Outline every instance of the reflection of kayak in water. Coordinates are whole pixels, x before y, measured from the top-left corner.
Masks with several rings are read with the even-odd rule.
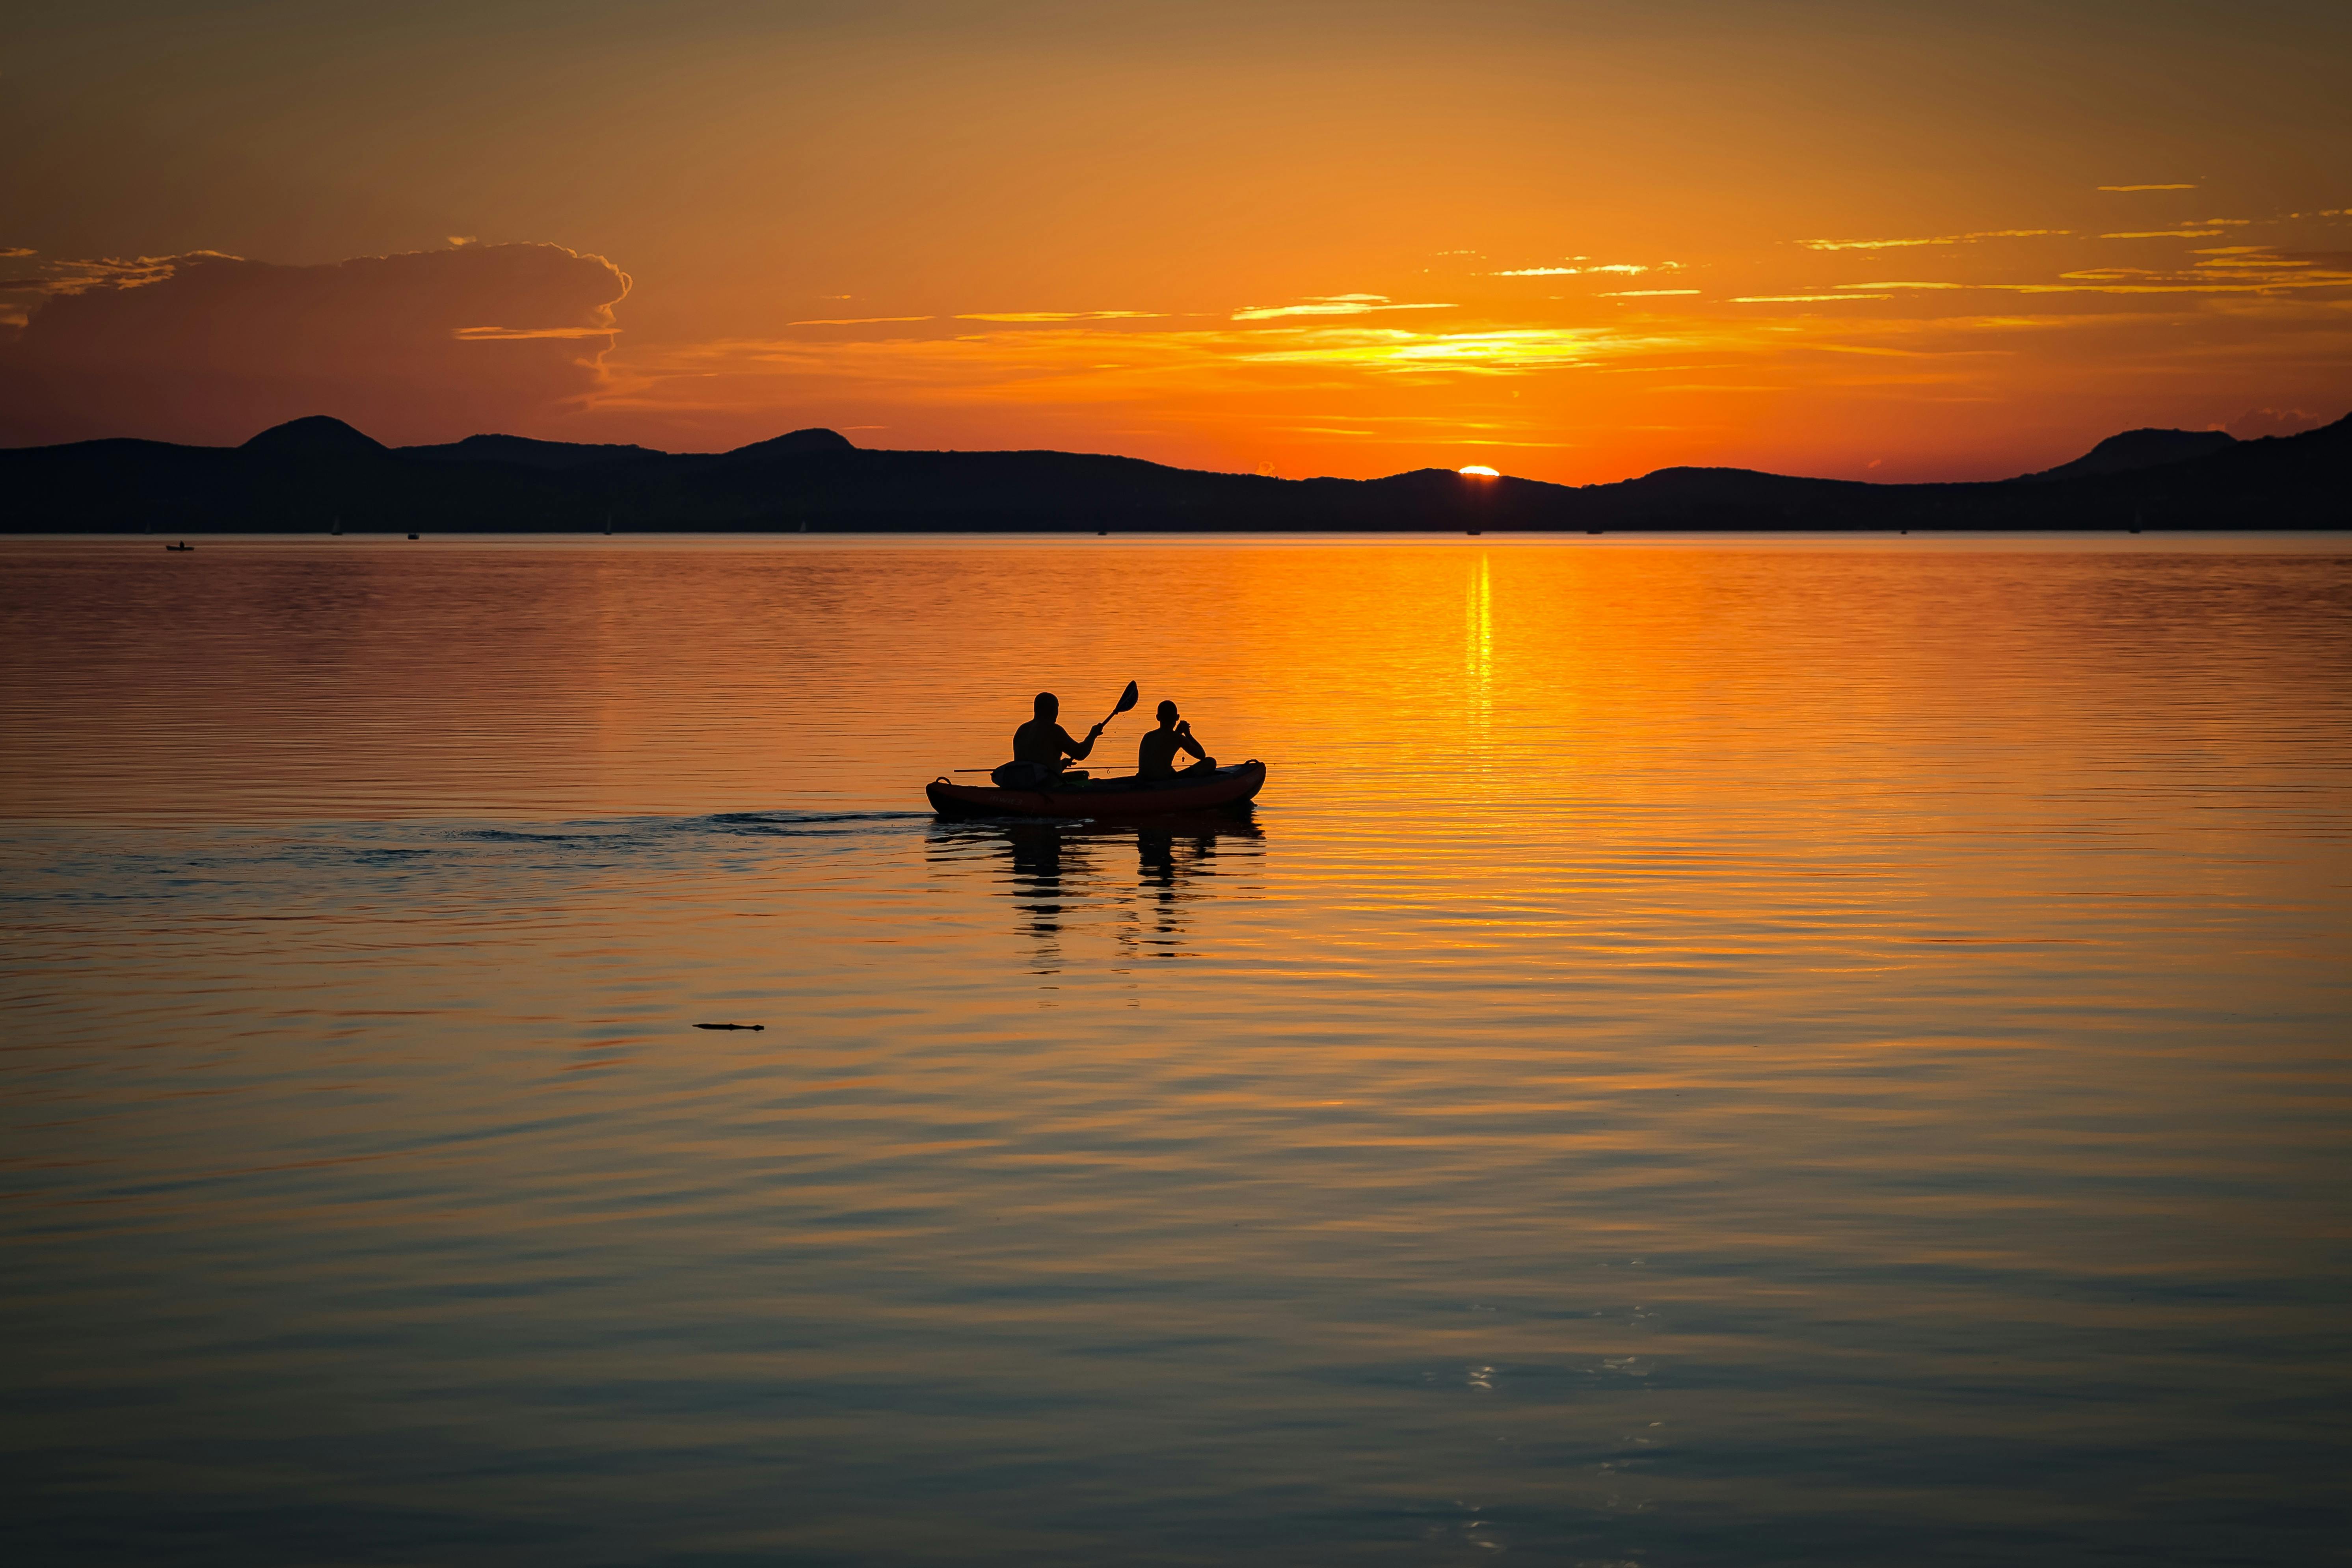
[[[1100,819],[1152,816],[1243,805],[1253,799],[1265,781],[1265,764],[1254,760],[1201,773],[1183,773],[1168,780],[1147,783],[1130,779],[1116,779],[1036,789],[1013,789],[955,784],[943,776],[929,784],[927,794],[936,813],[946,817],[1034,816]]]

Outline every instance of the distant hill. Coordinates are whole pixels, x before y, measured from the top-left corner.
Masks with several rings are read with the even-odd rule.
[[[410,461],[434,463],[502,463],[539,469],[569,470],[665,456],[653,449],[631,445],[584,445],[540,440],[503,435],[477,435],[455,443],[400,448],[401,456]]]
[[[1575,487],[1428,468],[1371,480],[1276,479],[1175,468],[1129,458],[1042,451],[940,452],[862,449],[830,429],[802,430],[722,454],[670,454],[634,446],[567,444],[487,434],[444,445],[388,448],[341,421],[319,416],[272,427],[238,447],[196,447],[127,438],[0,451],[0,531],[1761,531],[2344,528],[2352,521],[2352,418],[2295,436],[2237,442],[2220,433],[2145,430],[2113,437],[2076,461],[2015,479],[1983,483],[1891,485],[1795,478],[1734,468],[1673,468],[1619,483]]]
[[[2019,482],[2037,482],[2124,472],[2171,464],[2202,457],[2235,444],[2227,432],[2142,428],[2106,437],[2082,458],[2038,473],[2022,476]]]

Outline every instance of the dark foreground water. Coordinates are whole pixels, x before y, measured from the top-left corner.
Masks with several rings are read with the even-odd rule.
[[[11,1563],[1444,1563],[1499,1554],[1580,1565],[2342,1562],[2352,1530],[2352,558],[2342,539],[2105,542],[654,544],[93,542],[0,545],[0,1557]],[[1058,688],[1081,730],[1129,679],[1180,702],[1218,755],[1271,764],[1255,817],[1127,828],[934,824],[919,789],[937,772],[996,762],[1033,689]],[[1142,715],[1120,719],[1103,754],[1128,762]]]

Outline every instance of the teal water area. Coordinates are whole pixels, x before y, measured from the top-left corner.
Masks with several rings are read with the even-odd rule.
[[[0,1428],[11,1563],[2304,1563],[2342,1559],[2352,1505],[2352,549],[2330,539],[2008,542],[635,543],[220,542],[180,557],[121,541],[0,544]],[[1042,684],[1082,732],[1129,678],[1178,700],[1219,757],[1270,763],[1255,814],[1141,826],[935,823],[922,782],[993,761]]]

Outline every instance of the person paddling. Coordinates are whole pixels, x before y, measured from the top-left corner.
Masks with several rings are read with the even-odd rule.
[[[1178,777],[1173,763],[1180,751],[1200,760],[1182,771],[1186,774],[1213,772],[1217,764],[1192,735],[1188,721],[1181,721],[1178,707],[1171,700],[1161,700],[1155,710],[1160,728],[1144,734],[1139,745],[1138,778],[1148,783]]]
[[[1058,722],[1059,702],[1054,692],[1039,692],[1034,699],[1034,718],[1018,728],[1013,738],[1013,762],[995,771],[1001,787],[1032,787],[1048,777],[1066,784],[1084,781],[1090,777],[1085,771],[1069,771],[1068,760],[1085,761],[1108,721],[1095,724],[1083,741],[1073,740]]]

